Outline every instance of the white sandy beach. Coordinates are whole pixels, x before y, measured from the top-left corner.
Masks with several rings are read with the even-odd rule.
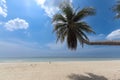
[[[46,62],[32,62],[16,63],[0,63],[0,80],[119,80],[120,78],[120,61],[116,61],[118,60],[114,61],[87,61],[71,62],[50,62],[52,63]]]

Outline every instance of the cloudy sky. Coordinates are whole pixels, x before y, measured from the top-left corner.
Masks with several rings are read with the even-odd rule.
[[[120,57],[120,47],[118,46],[91,46],[85,45],[82,49],[80,44],[78,47],[76,51],[71,51],[67,49],[66,43],[61,44],[60,42],[56,43],[56,37],[55,33],[52,33],[53,27],[52,23],[51,25],[52,16],[59,11],[59,6],[58,6],[63,0],[0,0],[0,57],[34,57],[51,56],[55,56],[62,57],[60,56],[76,57]],[[120,20],[118,20],[114,19],[115,14],[111,9],[113,5],[114,5],[116,0],[68,0],[64,0],[74,5],[75,9],[76,8],[80,7],[81,10],[84,7],[94,7],[96,10],[96,15],[91,17],[88,17],[84,20],[93,28],[96,33],[97,34],[88,34],[89,38],[91,41],[102,40],[109,40],[120,39]]]

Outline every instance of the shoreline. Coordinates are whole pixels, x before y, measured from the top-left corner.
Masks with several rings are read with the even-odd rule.
[[[0,63],[15,63],[19,62],[17,63],[28,62],[84,62],[88,61],[92,62],[97,61],[120,61],[120,58],[0,58]]]
[[[110,62],[115,63],[120,63],[120,60],[104,60],[100,61],[17,61],[11,62],[13,61],[7,62],[0,62],[0,66],[2,64],[39,64],[43,63],[48,64],[53,64],[51,63],[55,64],[53,63],[57,64],[55,63],[59,64],[65,63],[64,64],[70,63],[68,64],[73,63],[79,63],[77,64],[82,63],[112,63]]]

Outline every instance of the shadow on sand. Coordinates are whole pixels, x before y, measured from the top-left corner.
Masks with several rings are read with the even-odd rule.
[[[109,80],[105,77],[100,75],[96,75],[92,73],[87,73],[86,77],[85,75],[72,74],[67,77],[71,80]]]

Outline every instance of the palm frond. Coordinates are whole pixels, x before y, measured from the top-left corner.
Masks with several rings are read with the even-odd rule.
[[[66,16],[67,20],[71,20],[73,16],[74,11],[72,5],[70,5],[70,3],[63,2],[65,3],[61,4],[60,8],[62,13]]]
[[[116,12],[115,18],[118,19],[120,18],[120,0],[117,1],[117,2],[112,8],[113,11]]]
[[[77,22],[78,21],[88,16],[96,15],[94,14],[96,13],[94,8],[90,7],[86,7],[88,8],[84,8],[78,12],[76,14],[73,19],[73,21]]]
[[[62,22],[66,22],[66,18],[61,14],[57,13],[59,14],[55,14],[53,17],[52,23],[55,22],[59,22],[57,21]]]
[[[120,12],[120,0],[118,0],[116,4],[112,7],[112,10],[115,12]]]
[[[56,31],[57,37],[56,43],[57,42],[60,40],[62,42],[63,42],[67,34],[67,28],[65,27],[64,27],[60,28],[60,29]]]
[[[88,41],[89,39],[84,32],[79,29],[78,30],[79,35],[81,35],[83,39]]]
[[[76,26],[80,28],[82,30],[88,33],[95,33],[92,29],[87,23],[83,21],[84,22],[80,22],[76,23]]]
[[[78,32],[76,32],[76,34],[77,38],[82,46],[83,48],[84,44],[84,39],[82,35]]]
[[[118,19],[120,18],[120,13],[116,13],[115,18]]]
[[[53,32],[54,32],[64,27],[66,27],[66,24],[64,23],[58,23],[54,25],[54,29]]]

